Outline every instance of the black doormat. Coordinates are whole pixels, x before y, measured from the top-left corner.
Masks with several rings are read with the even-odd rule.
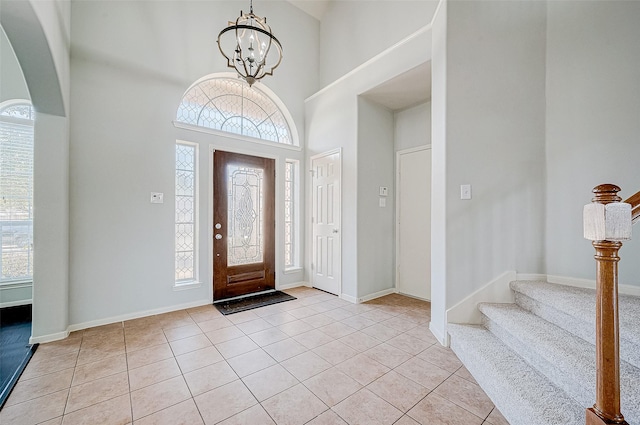
[[[280,291],[275,291],[256,295],[252,295],[245,297],[226,301],[222,300],[214,303],[214,305],[223,315],[227,315],[257,308],[278,303],[297,299],[290,295]]]
[[[0,411],[4,404],[26,366],[36,349],[38,344],[30,345],[29,340],[31,333],[31,305],[26,306],[19,306],[0,309]]]

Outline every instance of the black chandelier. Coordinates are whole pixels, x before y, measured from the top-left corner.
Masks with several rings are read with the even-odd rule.
[[[276,37],[272,34],[271,29],[266,22],[266,17],[262,18],[254,14],[251,0],[249,14],[244,14],[241,10],[239,18],[235,21],[229,21],[228,26],[219,33],[217,41],[221,53],[227,60],[228,67],[235,69],[241,78],[245,79],[250,86],[267,75],[272,75],[274,70],[278,67],[282,59],[282,46]]]

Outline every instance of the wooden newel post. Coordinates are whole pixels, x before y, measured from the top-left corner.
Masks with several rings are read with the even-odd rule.
[[[627,424],[620,410],[619,332],[618,303],[618,252],[622,245],[621,241],[608,239],[626,239],[620,235],[620,226],[616,224],[617,230],[611,230],[607,220],[617,220],[617,216],[626,204],[619,204],[621,199],[617,194],[621,189],[615,185],[605,184],[592,189],[596,196],[592,199],[593,204],[585,206],[585,237],[592,240],[595,249],[597,294],[596,303],[596,401],[593,407],[586,410],[586,425]],[[592,215],[588,219],[588,211]],[[629,228],[631,219],[629,212]],[[605,206],[613,203],[617,205]]]

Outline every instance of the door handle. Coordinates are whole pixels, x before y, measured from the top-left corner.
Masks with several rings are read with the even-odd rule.
[[[337,233],[340,231],[337,229],[333,229],[332,233],[333,231],[333,233]]]
[[[216,240],[218,240],[222,239],[222,235],[220,234],[216,234],[215,237]]]

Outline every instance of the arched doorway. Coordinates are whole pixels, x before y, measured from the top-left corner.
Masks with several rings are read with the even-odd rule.
[[[28,88],[28,95],[21,98],[30,98],[35,109],[34,142],[34,205],[41,213],[32,225],[37,242],[34,246],[34,257],[43,260],[33,268],[33,323],[30,342],[35,343],[64,338],[68,335],[68,278],[69,198],[68,176],[69,146],[68,124],[65,101],[68,92],[69,64],[68,10],[66,5],[56,2],[39,2],[30,0],[17,2],[0,0],[0,25],[6,35]]]

